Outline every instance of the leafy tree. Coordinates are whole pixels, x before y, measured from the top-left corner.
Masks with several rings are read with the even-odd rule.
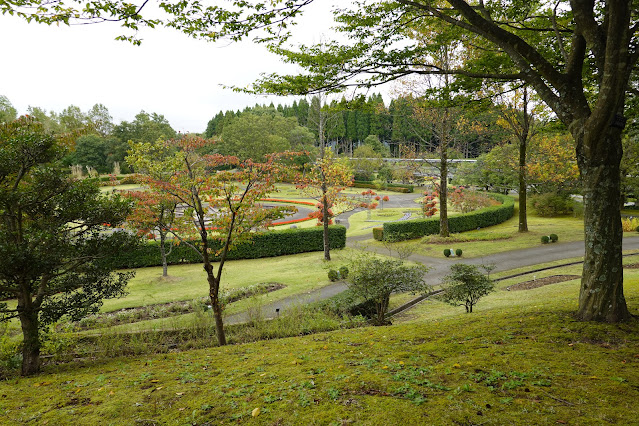
[[[57,118],[55,113],[48,114],[46,110],[42,109],[43,108],[29,106],[27,109],[27,115],[34,118],[35,120],[43,125],[45,131],[50,132],[56,133],[60,133],[61,131],[59,123],[57,122]]]
[[[363,144],[365,146],[370,146],[374,152],[378,153],[382,157],[389,157],[390,153],[387,147],[383,145],[378,136],[373,134],[368,136],[364,139]]]
[[[60,113],[54,115],[60,127],[60,131],[65,132],[76,132],[83,129],[86,129],[88,124],[88,119],[86,115],[82,112],[80,108],[74,105],[70,105],[70,106],[66,108]]]
[[[374,176],[375,171],[379,169],[383,163],[382,156],[369,145],[362,145],[354,150],[353,156],[350,160],[352,167],[356,174],[356,180],[372,181]]]
[[[187,217],[178,214],[179,200],[169,194],[147,191],[127,191],[124,195],[134,201],[134,208],[127,219],[127,227],[132,228],[141,236],[145,235],[150,239],[156,239],[156,233],[159,238],[159,247],[163,268],[162,277],[168,277],[168,263],[167,258],[171,253],[177,241],[176,239],[169,239],[170,233],[186,234],[192,225]]]
[[[445,302],[455,306],[465,306],[467,313],[472,313],[474,307],[481,298],[494,290],[494,283],[488,276],[480,271],[478,265],[455,264],[451,266],[451,273],[444,277],[444,290],[441,297]],[[484,269],[489,270],[489,268]]]
[[[102,104],[98,103],[91,108],[86,115],[87,122],[90,129],[94,131],[103,137],[109,136],[113,132],[114,126],[112,119],[107,107]]]
[[[428,270],[427,266],[421,265],[409,266],[400,260],[380,257],[367,253],[362,253],[354,259],[349,268],[348,282],[349,290],[355,295],[373,303],[375,307],[375,316],[372,320],[374,325],[385,325],[390,322],[386,319],[391,294],[401,292],[426,293],[431,287],[425,282],[424,277]]]
[[[527,191],[528,187],[527,158],[528,145],[537,132],[536,117],[532,108],[528,87],[524,85],[520,90],[515,90],[510,101],[503,106],[500,111],[503,126],[510,130],[517,140],[519,150],[517,169],[518,177],[519,211],[518,232],[528,232],[527,215]]]
[[[0,123],[6,123],[15,120],[17,116],[17,112],[8,98],[4,95],[0,95]]]
[[[353,181],[353,174],[346,160],[336,158],[335,154],[328,148],[324,148],[310,170],[306,174],[298,176],[296,180],[297,186],[308,196],[318,201],[318,207],[322,210],[320,216],[322,225],[324,229],[323,237],[324,247],[324,259],[328,261],[331,260],[330,253],[330,246],[328,228],[332,220],[333,214],[333,209],[340,203],[343,210],[351,207],[348,199],[343,192],[346,187],[352,185]]]
[[[113,131],[113,135],[119,139],[124,143],[131,141],[136,142],[152,142],[161,139],[167,139],[175,137],[177,134],[168,121],[163,115],[155,113],[150,114],[144,111],[137,114],[132,122],[123,121],[114,127]]]
[[[464,185],[472,185],[482,187],[488,190],[507,194],[510,190],[515,190],[518,186],[518,173],[516,159],[516,149],[515,145],[509,144],[504,145],[498,145],[493,148],[487,153],[483,154],[477,158],[475,163],[469,163],[463,164],[457,168],[455,182]]]
[[[534,139],[530,144],[530,153],[527,168],[530,185],[539,193],[551,192],[569,192],[578,188],[580,179],[573,139],[568,134],[544,134]]]
[[[290,150],[292,146],[291,141],[294,137],[296,143],[303,143],[309,140],[304,134],[300,141],[300,132],[293,132],[299,127],[295,118],[287,118],[277,114],[258,114],[251,112],[245,112],[231,122],[224,125],[221,135],[220,149],[223,154],[236,156],[243,160],[251,158],[256,161],[261,161],[268,154]]]
[[[124,232],[105,232],[107,223],[116,226],[124,221],[130,209],[129,203],[116,195],[104,196],[91,180],[75,181],[57,165],[67,143],[44,130],[43,125],[30,118],[23,117],[15,121],[0,125],[0,292],[17,298],[17,306],[12,308],[5,303],[0,304],[0,314],[3,321],[18,317],[23,331],[22,360],[22,375],[37,374],[39,367],[42,329],[66,315],[75,321],[90,313],[96,312],[104,299],[123,296],[127,282],[134,273],[113,273],[114,267],[113,256],[124,255],[135,245],[135,238]]]
[[[94,168],[100,173],[105,173],[109,171],[107,164],[107,152],[108,148],[103,138],[95,134],[81,136],[76,140],[75,149],[70,155],[65,158],[65,163],[72,165],[78,164],[82,166],[88,166]]]
[[[164,141],[134,143],[126,160],[142,173],[141,179],[154,192],[176,199],[187,208],[185,215],[192,216],[195,226],[191,232],[171,229],[172,235],[193,249],[201,256],[208,283],[210,301],[215,317],[217,338],[220,345],[226,344],[219,293],[223,270],[230,250],[236,245],[251,238],[253,230],[283,216],[289,207],[261,208],[259,200],[274,190],[274,178],[283,172],[276,160],[277,156],[268,156],[264,162],[258,163],[249,159],[242,161],[233,156],[198,154],[213,141],[191,136],[186,136],[179,139]],[[215,253],[211,246],[209,239],[220,240],[221,248]],[[188,240],[192,236],[197,236],[199,241],[196,245]],[[219,257],[216,268],[213,260],[215,254]]]

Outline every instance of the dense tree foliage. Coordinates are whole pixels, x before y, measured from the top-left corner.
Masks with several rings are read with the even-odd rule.
[[[124,232],[111,232],[107,225],[116,226],[124,221],[129,211],[129,203],[117,196],[104,196],[91,180],[75,181],[61,168],[59,162],[69,143],[44,130],[43,125],[30,118],[24,118],[0,125],[0,292],[17,299],[17,305],[12,307],[5,303],[0,304],[0,319],[19,318],[23,332],[22,361],[22,374],[29,375],[38,372],[42,329],[66,315],[74,321],[97,311],[103,299],[121,296],[132,273],[113,273],[113,255],[122,254],[135,247],[135,238]]]

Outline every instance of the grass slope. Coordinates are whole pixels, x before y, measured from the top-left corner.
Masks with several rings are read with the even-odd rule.
[[[210,349],[136,357],[48,367],[45,374],[31,378],[19,378],[0,384],[0,413],[7,424],[192,424],[233,423],[269,425],[359,424],[368,425],[405,424],[636,424],[636,401],[639,394],[639,321],[616,325],[576,322],[571,315],[575,302],[575,287],[571,282],[495,296],[499,299],[519,293],[517,298],[501,302],[482,300],[474,314],[461,314],[461,308],[447,308],[452,315],[421,316],[408,323],[387,327],[356,329]],[[634,314],[639,306],[639,276],[630,270],[626,286],[627,300]]]

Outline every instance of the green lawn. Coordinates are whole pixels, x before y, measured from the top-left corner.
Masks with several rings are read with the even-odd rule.
[[[329,284],[323,253],[316,252],[272,258],[227,261],[224,267],[221,290],[248,286],[259,283],[277,282],[286,285],[285,288],[264,296],[268,299],[285,297],[297,293],[306,292]],[[208,284],[201,264],[169,266],[169,279],[161,278],[161,268],[141,268],[136,270],[136,276],[130,282],[128,288],[129,293],[125,299],[114,299],[105,301],[102,311],[112,311],[130,307],[205,297],[208,293]],[[335,265],[344,262],[349,251],[332,250]],[[241,309],[234,307],[240,305],[232,304],[228,306],[231,313]]]
[[[576,282],[568,282],[511,293],[501,289],[478,304],[475,314],[465,314],[462,309],[429,302],[420,306],[421,313],[396,326],[370,327],[207,349],[46,366],[44,374],[30,378],[16,378],[0,383],[0,412],[6,424],[169,424],[341,425],[504,424],[636,424],[636,403],[639,380],[639,322],[635,320],[624,325],[576,322],[571,315],[576,305]],[[639,313],[639,277],[634,270],[626,270],[626,293],[631,313]]]
[[[415,253],[426,256],[437,257],[443,256],[442,252],[446,248],[462,248],[464,257],[471,258],[507,251],[522,249],[540,245],[541,237],[553,233],[557,234],[560,242],[577,241],[583,240],[583,219],[570,216],[554,218],[543,218],[532,215],[528,215],[528,223],[529,233],[518,233],[518,218],[516,212],[514,217],[501,224],[486,228],[452,235],[448,238],[442,238],[436,235],[427,236],[420,239],[407,241],[395,244],[402,245],[414,245],[416,249]],[[382,246],[379,242],[373,241],[371,232],[371,239],[365,242],[375,246]]]

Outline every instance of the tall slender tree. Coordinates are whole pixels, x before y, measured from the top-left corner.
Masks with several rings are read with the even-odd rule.
[[[277,162],[277,156],[268,156],[264,162],[255,162],[249,159],[242,161],[233,156],[211,155],[200,155],[201,150],[214,141],[186,136],[179,139],[134,144],[126,160],[143,173],[140,178],[154,191],[178,200],[192,218],[194,226],[190,229],[170,230],[174,237],[190,247],[200,255],[207,278],[210,302],[214,313],[217,338],[220,345],[226,345],[226,340],[219,294],[225,264],[230,250],[240,242],[250,239],[253,231],[271,221],[283,217],[290,207],[261,208],[259,200],[274,190],[274,177],[284,171]],[[197,242],[189,241],[190,236],[196,236]]]

